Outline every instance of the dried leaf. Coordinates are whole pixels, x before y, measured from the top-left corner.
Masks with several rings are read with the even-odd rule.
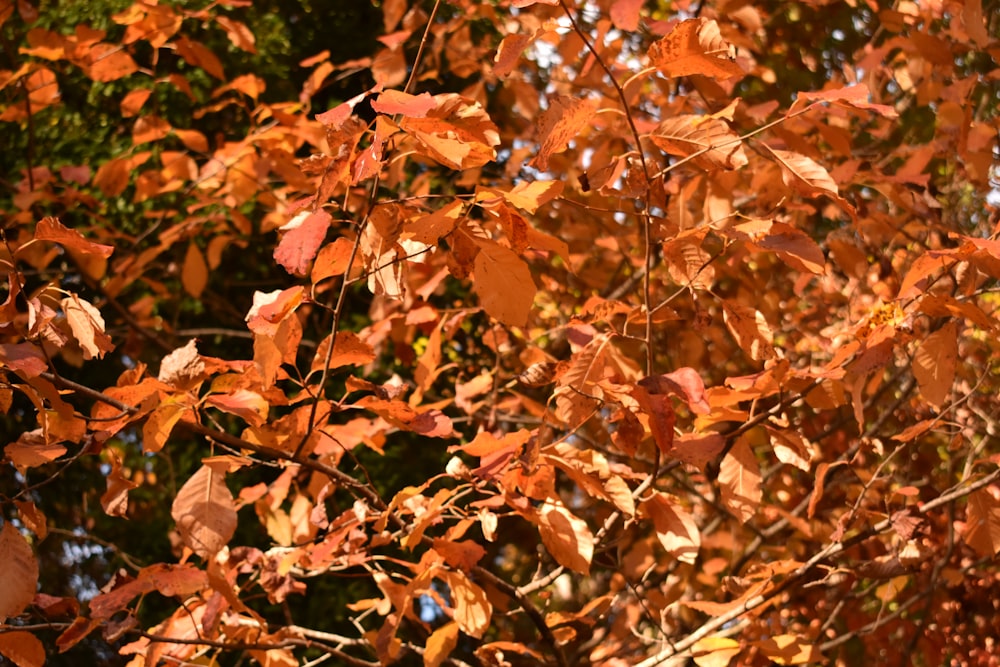
[[[197,339],[192,339],[184,346],[176,349],[164,357],[161,363],[157,379],[161,382],[180,388],[188,388],[191,383],[201,379],[206,369],[205,364],[197,350]]]
[[[502,323],[512,326],[526,326],[537,289],[526,263],[512,251],[493,242],[476,239],[480,250],[474,262],[474,274],[473,289],[479,297],[481,306],[489,315]]]
[[[958,356],[958,324],[954,321],[950,321],[928,336],[920,345],[914,355],[913,364],[913,372],[918,384],[921,395],[932,405],[939,408],[945,405],[954,382]]]
[[[102,358],[105,353],[114,350],[110,337],[105,333],[105,323],[98,309],[88,302],[75,295],[71,295],[60,302],[74,336],[82,348],[85,359]]]
[[[664,494],[656,491],[651,498],[642,504],[642,509],[652,520],[657,537],[666,551],[682,562],[694,565],[700,546],[700,533],[691,515],[676,505]]]
[[[721,489],[722,502],[741,522],[745,523],[753,518],[759,508],[762,496],[760,484],[761,475],[758,463],[747,439],[741,435],[722,461],[718,479]]]
[[[554,154],[565,151],[570,141],[585,127],[591,122],[598,103],[594,98],[575,98],[559,95],[551,95],[548,100],[548,107],[540,116],[537,122],[537,130],[539,153],[528,163],[542,171],[547,170],[550,157]]]
[[[716,21],[702,18],[684,20],[675,26],[673,30],[660,40],[651,45],[648,54],[651,63],[667,76],[674,77],[693,75],[702,75],[717,79],[726,79],[744,74],[742,68],[734,62],[734,48],[722,38]]]
[[[316,256],[317,252],[322,245],[332,220],[331,215],[322,208],[312,213],[302,212],[286,225],[280,229],[285,232],[274,252],[274,259],[290,273],[301,276],[308,274],[309,264]]]
[[[547,499],[538,510],[539,530],[542,541],[548,551],[559,564],[585,576],[589,574],[594,547],[594,538],[586,522],[572,514],[561,502]]]
[[[480,104],[452,93],[433,96],[438,105],[427,112],[425,117],[404,117],[399,127],[418,141],[425,155],[452,169],[463,170],[482,166],[496,158],[496,152],[493,147],[500,143],[499,131]]]
[[[736,170],[747,165],[748,161],[738,135],[730,129],[726,122],[708,116],[680,115],[667,119],[649,136],[654,144],[669,154],[692,159],[693,163],[706,170],[721,169]]]
[[[752,360],[761,361],[774,358],[776,354],[772,343],[773,337],[769,326],[759,310],[729,301],[723,301],[724,319],[727,326],[741,348]]]
[[[224,482],[224,475],[217,472],[207,465],[203,465],[181,488],[172,506],[171,515],[176,523],[183,542],[197,554],[206,559],[213,557],[233,536],[237,523],[237,516],[232,495]]]
[[[109,257],[114,251],[114,247],[87,241],[78,231],[67,228],[61,224],[56,217],[45,217],[35,226],[34,239],[56,242],[66,248],[86,254],[95,254],[105,258]]]
[[[1000,552],[1000,504],[991,488],[982,488],[970,494],[966,512],[966,530],[963,537],[966,543],[980,555],[984,557],[993,557]]]
[[[0,531],[0,562],[4,563],[0,570],[0,589],[3,593],[0,597],[0,618],[8,618],[19,615],[31,602],[35,595],[39,572],[38,563],[29,544],[11,522],[7,521]]]
[[[18,667],[42,667],[46,660],[46,652],[44,646],[40,640],[29,632],[21,631],[0,633],[0,655],[5,657]]]

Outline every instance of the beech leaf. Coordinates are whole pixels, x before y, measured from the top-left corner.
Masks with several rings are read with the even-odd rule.
[[[224,482],[224,476],[208,465],[203,465],[184,485],[179,491],[172,505],[171,515],[176,523],[183,543],[203,558],[208,559],[212,557],[229,542],[235,531],[237,523],[237,516],[232,495]]]
[[[491,241],[477,241],[480,251],[475,259],[473,289],[479,297],[481,306],[489,315],[502,323],[513,326],[526,326],[537,289],[527,264],[512,251]]]
[[[538,511],[538,523],[541,540],[550,554],[559,564],[583,575],[589,574],[594,547],[593,535],[585,521],[575,516],[560,502],[549,499],[544,502]]]
[[[748,441],[742,435],[736,441],[721,463],[718,481],[720,485],[722,502],[741,522],[745,523],[753,518],[760,504],[762,494],[760,485],[761,477],[759,466]]]
[[[11,522],[7,520],[0,532],[0,562],[4,563],[0,570],[0,589],[3,593],[0,597],[0,619],[13,617],[21,613],[31,602],[35,595],[39,572],[38,562],[29,544]]]
[[[50,216],[44,218],[37,223],[34,234],[34,239],[56,242],[66,248],[86,254],[95,254],[105,258],[110,257],[114,250],[113,246],[100,244],[86,240],[78,231],[70,229],[62,225],[58,219]]]
[[[667,76],[676,77],[691,75],[702,75],[717,79],[726,79],[744,74],[742,68],[734,62],[734,48],[722,38],[716,21],[702,18],[684,20],[675,26],[673,30],[664,37],[650,46],[648,54],[651,63]]]
[[[290,223],[281,228],[285,232],[274,252],[274,259],[290,273],[297,275],[304,275],[308,273],[309,263],[316,257],[316,253],[322,245],[332,220],[331,216],[323,208],[311,213],[304,212],[295,217]]]
[[[565,151],[570,141],[585,127],[591,122],[598,103],[594,98],[575,98],[559,95],[551,95],[548,101],[548,108],[539,116],[537,133],[540,146],[538,154],[528,163],[543,171],[548,169],[550,156]]]
[[[700,545],[700,533],[692,517],[684,510],[671,501],[666,495],[656,491],[641,507],[652,520],[655,532],[665,550],[683,563],[694,564]]]
[[[954,382],[958,357],[958,324],[954,321],[949,321],[936,331],[930,334],[920,345],[914,355],[913,364],[913,372],[918,384],[921,395],[932,405],[939,408],[945,405]]]

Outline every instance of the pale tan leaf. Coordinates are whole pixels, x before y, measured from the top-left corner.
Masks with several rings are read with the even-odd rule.
[[[716,21],[703,18],[684,20],[675,26],[673,30],[660,40],[651,45],[648,54],[651,63],[668,77],[677,77],[691,75],[702,75],[717,79],[726,79],[744,74],[742,68],[734,61],[735,49],[722,38]]]
[[[722,503],[743,523],[752,519],[759,507],[762,495],[760,484],[761,476],[759,465],[747,439],[741,435],[736,441],[734,445],[722,461],[718,479],[721,489]]]
[[[114,349],[111,339],[105,332],[105,323],[98,309],[88,302],[75,295],[62,299],[61,304],[74,337],[80,343],[85,359],[101,358],[105,353]]]
[[[641,506],[645,512],[652,520],[657,537],[666,551],[682,562],[694,565],[700,546],[700,532],[691,515],[671,501],[664,493],[657,492]]]
[[[504,324],[515,326],[526,326],[537,289],[527,264],[514,252],[493,242],[476,239],[480,249],[474,263],[474,274],[473,289],[479,297],[482,308],[492,317]]]
[[[617,508],[628,518],[630,518],[635,515],[635,503],[631,489],[625,481],[619,475],[613,475],[604,482],[604,490]]]
[[[504,198],[511,204],[530,213],[535,213],[539,207],[559,196],[563,189],[563,181],[540,181],[524,182],[518,183],[512,190],[503,193]]]
[[[783,634],[753,642],[763,655],[774,661],[777,665],[788,665],[815,664],[823,661],[823,656],[815,646],[807,642],[797,635]]]
[[[34,599],[39,573],[38,563],[30,546],[14,525],[8,520],[0,531],[0,561],[3,565],[0,570],[0,619],[12,617],[21,613]]]
[[[559,564],[583,575],[588,575],[594,548],[594,540],[593,535],[586,522],[574,515],[560,502],[549,499],[545,501],[538,511],[540,536],[545,547]]]
[[[232,495],[225,483],[224,476],[204,464],[182,487],[174,501],[171,513],[184,543],[196,553],[206,559],[210,558],[229,542],[235,531],[237,524],[237,516]]]
[[[958,355],[958,324],[952,319],[930,335],[922,342],[914,355],[913,364],[913,372],[918,384],[920,393],[928,403],[939,408],[946,403],[954,382]]]
[[[740,643],[732,638],[714,636],[704,638],[695,643],[692,649],[692,659],[698,667],[727,667],[733,657],[740,653]]]
[[[192,381],[198,380],[205,371],[206,367],[197,350],[197,339],[191,339],[185,346],[175,349],[162,359],[157,379],[161,382],[180,388],[187,388]]]
[[[468,579],[460,570],[442,572],[441,576],[449,586],[454,609],[453,614],[454,619],[463,633],[478,639],[489,629],[493,611],[492,606],[483,590]]]
[[[569,143],[592,119],[598,103],[594,98],[575,98],[553,94],[548,100],[549,107],[539,116],[537,132],[538,141],[540,145],[538,154],[528,164],[544,171],[548,169],[548,161],[552,155],[565,151]]]
[[[1000,552],[1000,504],[990,488],[984,488],[974,492],[969,496],[966,514],[966,530],[964,534],[964,541],[983,557],[992,557]]]
[[[681,115],[668,118],[649,136],[653,143],[666,153],[684,158],[692,158],[693,163],[706,170],[723,169],[737,169],[747,165],[748,161],[740,139],[724,121],[707,116],[689,115]]]
[[[776,458],[783,463],[794,466],[804,471],[808,472],[810,468],[810,463],[813,457],[813,447],[801,434],[789,429],[777,429],[766,426]]]
[[[482,166],[496,158],[494,147],[500,143],[499,131],[486,112],[478,102],[466,99],[454,93],[435,95],[436,107],[427,111],[424,117],[403,117],[399,127],[415,138],[423,150],[423,154],[452,169],[461,170]]]
[[[826,169],[807,156],[795,152],[773,149],[765,144],[764,145],[781,167],[783,180],[789,188],[803,195],[813,197],[819,195],[827,195],[840,201],[839,188]]]
[[[775,358],[776,353],[772,343],[773,337],[769,326],[761,313],[754,308],[723,300],[724,319],[727,326],[741,348],[752,360],[759,361]]]

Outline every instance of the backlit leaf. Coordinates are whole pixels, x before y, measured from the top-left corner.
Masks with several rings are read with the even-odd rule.
[[[212,557],[229,542],[235,531],[237,523],[237,516],[232,495],[226,486],[223,474],[204,464],[184,485],[179,491],[172,505],[171,515],[175,521],[183,543],[203,558],[207,559]]]
[[[538,510],[539,528],[541,539],[547,550],[558,563],[574,571],[584,575],[589,574],[594,547],[594,538],[586,522],[576,516],[560,503],[547,499]]]
[[[474,263],[474,274],[473,289],[479,297],[480,305],[490,316],[503,323],[513,326],[523,326],[527,324],[528,319],[537,289],[527,264],[512,251],[492,241],[477,241],[480,249]]]
[[[0,562],[4,563],[0,570],[0,589],[3,593],[0,597],[0,618],[8,618],[19,615],[34,599],[39,573],[38,563],[31,548],[25,539],[9,520],[0,531]]]
[[[745,523],[754,517],[760,505],[762,494],[760,485],[761,475],[758,463],[746,438],[740,436],[722,461],[718,481],[720,486],[722,502],[741,522]]]
[[[717,79],[727,79],[734,76],[742,76],[745,72],[733,61],[734,49],[722,38],[716,21],[702,18],[684,20],[675,26],[673,30],[650,47],[648,53],[651,64],[670,77],[678,77],[698,74]]]
[[[946,403],[954,382],[958,357],[958,324],[954,321],[949,321],[923,341],[915,352],[913,362],[913,372],[918,384],[921,395],[931,404],[940,408]]]

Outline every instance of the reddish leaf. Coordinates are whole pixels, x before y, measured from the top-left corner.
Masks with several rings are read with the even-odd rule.
[[[549,96],[548,107],[539,117],[537,133],[540,146],[538,154],[528,163],[543,171],[547,170],[550,157],[554,154],[565,151],[570,141],[585,127],[591,122],[598,103],[594,98],[575,98],[558,95]]]
[[[274,252],[274,259],[290,273],[297,275],[304,275],[308,274],[309,263],[316,257],[316,253],[322,245],[332,220],[331,216],[323,208],[311,213],[305,212],[301,213],[280,229],[285,232]]]
[[[31,548],[25,539],[11,522],[7,521],[0,531],[0,562],[4,563],[0,571],[0,589],[3,593],[0,597],[0,618],[9,618],[19,615],[32,601],[35,595],[39,572],[38,563]]]
[[[0,655],[5,657],[19,667],[42,667],[46,659],[46,651],[41,641],[31,633],[22,631],[0,633]]]
[[[45,217],[36,225],[34,236],[35,240],[43,240],[56,242],[68,249],[76,250],[84,254],[95,254],[105,258],[110,257],[114,250],[113,246],[99,244],[86,240],[78,231],[67,228],[61,224],[56,217]]]

